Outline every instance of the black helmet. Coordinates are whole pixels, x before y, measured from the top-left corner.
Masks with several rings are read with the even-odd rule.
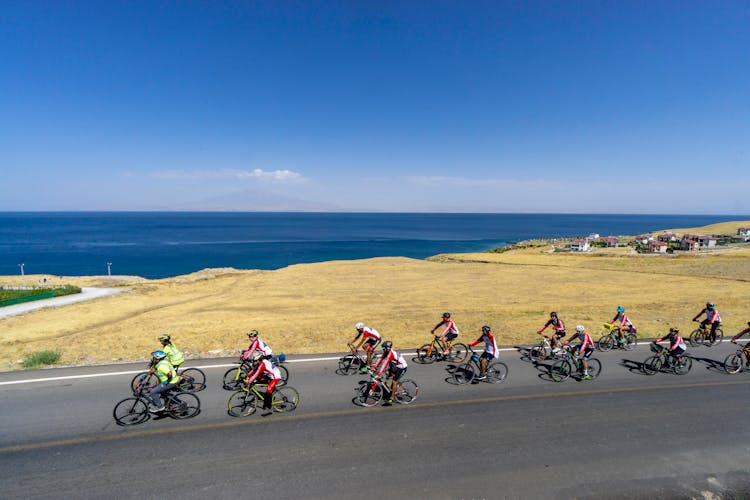
[[[551,312],[550,313],[550,317],[555,317],[557,316],[557,312],[553,311]]]
[[[679,332],[679,328],[675,327],[671,327],[669,331],[670,334],[678,334]]]
[[[443,318],[448,319],[451,317],[451,313],[449,312],[444,312],[442,316]]]
[[[385,341],[382,345],[382,350],[390,350],[392,347],[392,342],[390,341]]]
[[[706,304],[707,309],[713,309],[715,307],[714,304],[714,303],[709,302],[707,303]]]
[[[482,326],[482,332],[485,333],[489,333],[491,331],[491,327],[487,325],[483,325],[485,326]]]

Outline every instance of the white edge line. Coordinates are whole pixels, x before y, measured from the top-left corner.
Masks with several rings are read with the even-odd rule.
[[[0,386],[21,384],[39,382],[44,382],[70,380],[109,376],[132,375],[145,371],[142,369],[138,370],[77,375],[19,380],[0,382]],[[334,357],[309,358],[290,360],[286,360],[285,363],[300,363],[338,360],[342,356]],[[228,364],[206,365],[194,367],[203,369],[222,368],[236,366],[240,363],[232,363]],[[498,348],[498,351],[518,351],[518,348],[514,347],[512,348]],[[640,343],[635,347],[640,347],[648,345],[650,343]],[[728,342],[726,339],[721,342]]]

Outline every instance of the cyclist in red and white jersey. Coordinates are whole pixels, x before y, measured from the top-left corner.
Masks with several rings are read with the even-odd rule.
[[[699,317],[705,313],[707,317],[700,323],[702,328],[706,328],[709,323],[711,326],[711,343],[715,342],[716,338],[716,330],[721,324],[721,316],[713,303],[709,302],[693,319],[693,321],[697,321]]]
[[[452,345],[452,340],[458,337],[459,331],[455,323],[451,318],[451,312],[444,312],[441,320],[430,332],[434,334],[436,330],[444,326],[443,330],[440,334],[436,335],[443,340],[445,344],[445,350],[441,353],[445,356],[449,352]]]
[[[259,352],[263,359],[271,359],[272,355],[272,350],[259,336],[259,332],[253,329],[248,332],[248,336],[250,340],[250,344],[249,347],[243,350],[242,359],[243,360],[253,359],[255,352]]]
[[[582,342],[574,348],[578,356],[581,357],[583,369],[584,369],[583,379],[588,379],[592,378],[588,372],[588,360],[593,352],[594,350],[594,344],[589,334],[585,332],[585,328],[581,325],[577,325],[575,334],[571,336],[569,340],[564,342],[563,345],[567,345],[577,338]]]
[[[372,356],[374,350],[381,341],[381,336],[377,330],[367,326],[363,322],[359,322],[354,326],[358,333],[349,345],[354,351],[363,345],[366,352],[366,366],[361,367],[360,372],[362,373],[366,373],[371,363]],[[361,337],[360,341],[355,346],[354,343]]]
[[[656,344],[668,339],[670,342],[670,346],[668,352],[671,358],[678,362],[680,356],[686,351],[686,345],[683,339],[679,333],[679,329],[675,327],[671,327],[667,336],[654,340],[653,343]]]
[[[553,311],[554,312],[550,312],[550,318],[541,329],[536,332],[541,335],[547,327],[551,326],[554,333],[554,335],[550,338],[553,350],[558,350],[560,347],[560,339],[566,336],[565,326],[563,320],[559,318],[557,313]]]
[[[748,327],[736,334],[731,340],[732,343],[736,344],[738,339],[744,335],[750,332],[750,322],[748,322]],[[743,347],[743,352],[746,358],[748,363],[750,363],[750,342]]]
[[[499,357],[499,352],[497,346],[495,337],[491,330],[490,326],[486,325],[482,327],[482,335],[476,340],[470,344],[471,348],[477,345],[481,342],[485,343],[484,351],[480,357],[480,365],[481,373],[477,380],[481,380],[486,379],[486,371],[489,360],[496,359]]]
[[[386,341],[382,344],[383,356],[375,368],[375,372],[376,376],[382,376],[387,369],[386,376],[390,378],[389,388],[390,392],[389,398],[385,404],[392,404],[394,395],[396,390],[396,383],[403,375],[406,371],[408,366],[406,361],[402,355],[396,351],[392,349],[392,342]]]
[[[272,364],[270,360],[264,359],[260,355],[256,355],[253,361],[253,370],[249,372],[244,381],[248,385],[253,383],[257,380],[268,383],[266,392],[264,395],[264,400],[263,409],[265,410],[262,416],[267,416],[271,414],[272,394],[277,384],[281,378],[281,374],[278,368]]]

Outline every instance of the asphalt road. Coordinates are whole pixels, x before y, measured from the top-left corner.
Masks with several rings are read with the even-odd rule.
[[[337,376],[335,360],[289,363],[290,382],[301,394],[300,408],[291,414],[235,419],[225,413],[229,393],[219,388],[219,379],[227,368],[206,368],[210,386],[200,394],[203,412],[189,422],[155,418],[133,428],[117,427],[111,415],[115,403],[128,395],[129,373],[142,367],[125,365],[0,374],[0,493],[3,498],[160,498],[168,495],[184,498],[372,498],[380,495],[401,498],[741,498],[750,497],[750,431],[746,423],[750,371],[731,376],[724,374],[720,363],[734,348],[727,344],[718,347],[689,349],[696,360],[689,375],[659,374],[645,377],[637,368],[650,352],[641,347],[629,352],[596,353],[604,368],[598,380],[550,382],[543,367],[535,367],[514,351],[500,354],[511,370],[505,383],[456,386],[447,381],[446,363],[425,366],[411,363],[407,375],[420,383],[419,399],[410,406],[363,408],[351,404],[360,376]],[[117,375],[17,383],[22,380],[108,373]],[[232,360],[205,360],[192,366],[226,363]]]

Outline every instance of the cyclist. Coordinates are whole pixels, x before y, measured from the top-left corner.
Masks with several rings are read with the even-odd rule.
[[[250,346],[242,351],[242,360],[245,361],[250,359],[254,359],[254,355],[256,352],[260,354],[263,359],[271,359],[272,355],[272,350],[259,336],[259,332],[253,328],[247,334],[250,340]]]
[[[360,373],[366,373],[370,365],[374,349],[381,343],[381,336],[378,331],[365,325],[361,322],[357,322],[355,327],[357,334],[348,346],[354,351],[363,345],[366,352],[366,365],[360,368]],[[362,339],[355,346],[354,344],[361,335]]]
[[[179,350],[171,339],[171,336],[168,334],[164,334],[160,336],[159,335],[158,339],[162,345],[162,350],[167,353],[170,364],[174,367],[176,371],[179,371],[179,367],[183,364],[184,360],[183,353]]]
[[[732,343],[736,344],[738,339],[747,333],[750,333],[750,322],[748,322],[748,328],[745,329],[736,334],[731,340]],[[743,347],[743,352],[747,360],[748,364],[750,364],[750,342]]]
[[[441,355],[446,356],[452,346],[452,340],[458,337],[459,331],[455,323],[451,318],[451,313],[448,312],[443,313],[441,321],[430,331],[433,335],[436,330],[443,326],[445,327],[442,332],[436,336],[444,341],[445,348]]]
[[[481,342],[485,343],[484,351],[480,357],[480,366],[481,372],[477,380],[481,380],[486,379],[486,371],[489,360],[496,359],[500,356],[497,347],[495,337],[491,330],[490,326],[484,325],[481,330],[483,334],[476,340],[470,344],[470,347],[474,347]]]
[[[394,395],[396,392],[397,381],[400,380],[407,369],[407,363],[403,356],[396,351],[392,349],[392,341],[386,341],[382,343],[383,357],[375,368],[375,374],[381,377],[387,368],[386,377],[391,379],[388,385],[390,392],[389,397],[385,404],[388,405],[392,404]]]
[[[163,394],[167,391],[174,388],[178,385],[180,378],[173,366],[169,363],[167,352],[160,350],[152,351],[152,366],[147,374],[145,374],[140,378],[144,379],[153,374],[156,374],[159,380],[158,384],[150,390],[148,396],[152,403],[153,407],[148,410],[152,413],[157,413],[165,410],[163,402]]]
[[[668,353],[671,357],[666,359],[669,366],[670,360],[672,357],[677,363],[680,357],[686,350],[686,345],[683,339],[679,333],[679,329],[673,326],[669,331],[668,335],[659,339],[654,340],[653,343],[656,344],[666,339],[670,340],[670,345]]]
[[[565,326],[563,320],[559,318],[557,313],[553,311],[554,312],[550,312],[550,318],[541,329],[536,332],[542,336],[542,332],[549,326],[551,326],[554,332],[550,340],[552,345],[553,351],[559,350],[560,346],[560,339],[566,336]]]
[[[277,384],[281,378],[281,374],[278,368],[261,354],[256,353],[252,363],[252,371],[250,371],[244,381],[248,385],[252,384],[259,379],[263,383],[268,383],[265,395],[263,407],[264,411],[261,415],[266,416],[272,414],[271,405],[272,407],[272,394]]]
[[[636,333],[637,331],[636,329],[625,312],[625,310],[622,306],[618,306],[616,313],[610,323],[618,327],[619,331],[615,332],[616,337],[617,341],[621,344],[625,342],[623,332],[629,332]]]
[[[705,308],[700,311],[693,319],[693,321],[697,321],[699,317],[705,313],[706,317],[700,324],[703,329],[706,329],[708,324],[711,324],[710,338],[712,343],[714,343],[716,339],[716,330],[721,324],[721,318],[719,313],[714,304],[708,301]]]
[[[583,379],[592,379],[588,372],[588,360],[593,352],[594,350],[594,344],[589,334],[585,332],[585,328],[581,325],[577,325],[574,333],[568,341],[563,342],[563,345],[568,345],[570,341],[574,341],[577,337],[581,342],[578,346],[575,347],[574,353],[581,358],[583,369]]]

